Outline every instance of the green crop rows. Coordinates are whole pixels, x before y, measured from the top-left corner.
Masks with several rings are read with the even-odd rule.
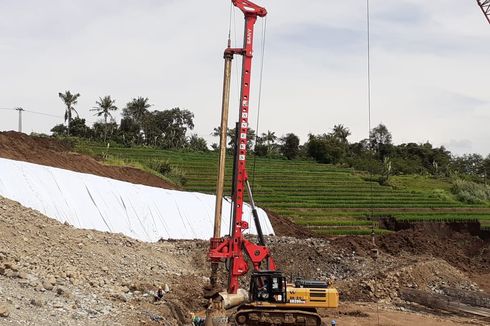
[[[291,218],[297,223],[312,229],[321,234],[333,235],[344,234],[369,234],[373,225],[371,221],[377,218],[390,216],[406,220],[422,221],[426,220],[479,219],[484,227],[490,227],[490,207],[486,205],[468,205],[455,200],[448,191],[450,183],[440,179],[436,180],[418,176],[394,177],[395,188],[380,185],[373,181],[366,181],[361,174],[349,169],[307,161],[293,161],[248,157],[248,172],[257,204],[281,216]],[[119,160],[144,164],[152,160],[164,160],[184,171],[187,181],[184,190],[210,193],[214,193],[215,189],[218,156],[215,152],[207,153],[169,151],[144,148],[109,148],[92,144],[83,144],[94,154],[104,154]],[[225,190],[230,193],[232,159],[228,158],[227,162]],[[440,198],[434,195],[434,190],[447,191],[447,196]],[[386,231],[376,229],[377,234]]]

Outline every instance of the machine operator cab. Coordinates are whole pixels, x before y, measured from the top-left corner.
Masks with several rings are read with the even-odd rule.
[[[259,272],[254,272],[251,277],[250,288],[250,300],[253,302],[284,303],[286,303],[286,279],[284,275],[280,272],[274,271],[263,271]]]

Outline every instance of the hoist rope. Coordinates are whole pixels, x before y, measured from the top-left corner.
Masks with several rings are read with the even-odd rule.
[[[367,96],[368,118],[368,141],[372,140],[371,139],[371,91],[372,93],[371,84],[371,41],[370,6],[370,0],[366,0],[366,16],[367,38]],[[370,192],[369,196],[370,204],[370,218],[372,222],[371,226],[371,230],[373,245],[375,245],[375,232],[374,211],[373,194],[374,190],[373,185],[373,180],[370,180]],[[375,272],[374,283],[374,297],[376,297],[376,293],[378,288],[376,278],[379,273],[378,262],[376,261],[375,263],[376,268]],[[379,300],[376,301],[377,325],[380,326],[379,304]],[[378,252],[375,247],[374,250],[373,255],[376,255],[376,259],[378,259]]]
[[[230,2],[229,16],[229,20],[228,37],[229,42],[231,39],[231,31],[232,19],[232,15],[233,7],[234,7],[232,2]]]
[[[262,95],[263,73],[264,67],[265,49],[266,39],[267,19],[267,15],[262,21],[262,38],[261,43],[260,62],[259,85],[258,95],[257,110],[257,116],[256,131],[254,148],[256,149],[257,143],[257,137],[259,137],[259,127],[260,117],[261,99]],[[252,180],[251,184],[253,189],[255,183],[256,163],[256,158],[257,156],[255,152],[253,163],[252,176]]]

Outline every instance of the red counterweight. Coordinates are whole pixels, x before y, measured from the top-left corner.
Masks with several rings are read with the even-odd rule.
[[[233,202],[233,207],[229,237],[219,238],[215,237],[210,240],[210,250],[208,256],[212,262],[227,262],[229,269],[228,293],[236,293],[239,287],[239,277],[245,275],[248,271],[248,264],[244,256],[244,251],[252,263],[255,270],[260,270],[262,262],[266,264],[268,270],[275,270],[275,265],[268,248],[263,245],[255,244],[243,238],[243,231],[249,228],[248,222],[243,221],[243,206],[247,183],[246,163],[248,136],[251,74],[253,51],[254,27],[257,17],[264,17],[267,13],[266,9],[246,0],[232,0],[233,5],[240,9],[244,13],[245,19],[243,48],[232,48],[228,47],[225,51],[225,60],[236,54],[243,56],[242,66],[241,89],[239,112],[239,120],[237,126],[237,138],[235,142],[235,166],[232,198]],[[258,224],[258,216],[254,219]]]

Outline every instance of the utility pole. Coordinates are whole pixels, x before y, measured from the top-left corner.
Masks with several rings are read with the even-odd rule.
[[[14,110],[17,110],[19,112],[18,125],[18,132],[22,132],[22,113],[24,110],[23,108],[19,107]]]

